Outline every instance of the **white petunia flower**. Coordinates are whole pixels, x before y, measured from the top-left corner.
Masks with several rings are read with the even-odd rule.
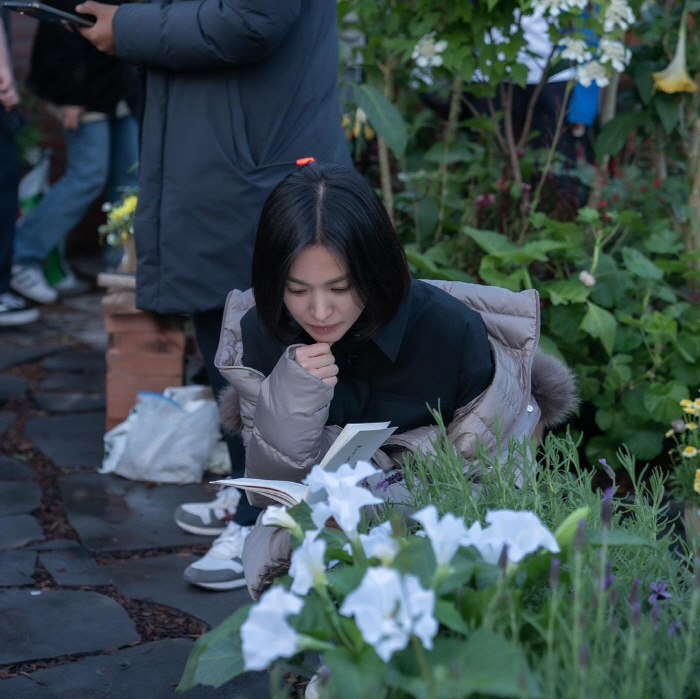
[[[354,617],[363,639],[372,646],[383,661],[387,662],[394,652],[406,647],[412,634],[417,636],[425,648],[432,649],[432,641],[438,629],[438,623],[434,617],[435,595],[433,591],[422,588],[418,579],[412,575],[401,576],[395,569],[375,567],[368,569],[359,586],[345,598],[340,610],[341,615]]]
[[[585,270],[579,273],[579,281],[589,288],[595,286],[596,280],[594,276],[593,276],[589,271]]]
[[[346,463],[335,472],[329,472],[316,465],[305,479],[312,493],[324,490],[326,494],[326,500],[312,504],[312,520],[317,527],[322,528],[327,520],[332,516],[348,538],[357,539],[357,529],[361,516],[361,509],[367,505],[380,504],[384,501],[370,493],[366,488],[358,487],[356,483],[379,471],[367,462],[358,462],[354,468]]]
[[[296,528],[299,526],[292,516],[288,512],[286,507],[282,506],[268,506],[262,514],[261,523],[265,526],[272,526],[290,529]]]
[[[440,54],[447,48],[448,42],[444,40],[435,41],[435,32],[431,32],[420,39],[414,47],[411,58],[420,69],[428,69],[441,66],[444,60]]]
[[[484,560],[494,564],[498,562],[504,547],[507,546],[507,558],[509,563],[516,563],[542,546],[555,554],[560,549],[552,533],[545,527],[534,513],[527,511],[496,510],[487,512],[486,521],[489,526],[483,529],[478,521],[473,524],[461,542],[463,546],[475,546]]]
[[[293,579],[293,583],[291,587],[292,592],[301,595],[307,594],[310,588],[316,585],[325,583],[326,568],[324,562],[324,557],[326,549],[326,542],[321,539],[316,539],[320,531],[306,531],[302,544],[292,552],[289,574]]]
[[[583,87],[588,87],[594,82],[601,88],[609,85],[609,77],[606,69],[598,60],[594,60],[582,65],[577,68],[576,79]]]
[[[264,593],[257,604],[251,609],[246,620],[241,626],[240,631],[245,670],[264,670],[277,658],[293,656],[299,649],[298,636],[295,630],[286,622],[287,616],[299,613],[304,605],[300,598],[276,585]]]
[[[580,63],[584,63],[592,58],[592,55],[585,40],[581,39],[577,39],[570,37],[564,37],[561,42],[564,47],[561,53],[561,59],[570,60]]]
[[[432,546],[438,566],[448,565],[454,556],[467,532],[463,520],[449,513],[439,520],[436,506],[430,505],[415,513],[412,517],[421,524]]]
[[[366,535],[361,534],[359,538],[365,554],[368,558],[377,558],[386,566],[390,565],[399,550],[399,543],[392,537],[392,530],[390,522],[386,522],[375,527]]]
[[[614,31],[618,27],[623,30],[627,30],[634,22],[635,18],[634,14],[626,0],[612,0],[605,10],[604,17],[604,31],[607,33]]]
[[[600,62],[603,64],[610,62],[614,70],[619,73],[624,71],[625,67],[628,65],[631,58],[631,50],[626,48],[622,42],[608,39],[603,37],[600,42],[600,47],[601,55]]]

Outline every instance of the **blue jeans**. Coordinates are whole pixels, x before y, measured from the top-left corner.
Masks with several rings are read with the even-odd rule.
[[[51,250],[61,244],[71,229],[81,221],[90,206],[107,186],[107,201],[114,201],[119,197],[119,187],[137,187],[138,175],[135,167],[138,157],[138,127],[135,119],[129,116],[84,123],[75,131],[64,130],[67,154],[66,171],[18,225],[15,240],[14,263],[39,268]]]
[[[13,241],[15,233],[15,224],[18,208],[17,197],[18,173],[19,175],[16,146],[13,137],[0,121],[0,294],[4,293],[9,289],[10,274],[13,252]],[[2,25],[0,21],[0,31],[2,31]]]

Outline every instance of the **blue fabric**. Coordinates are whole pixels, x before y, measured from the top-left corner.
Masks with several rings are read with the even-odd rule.
[[[118,187],[136,187],[138,178],[134,165],[138,158],[138,126],[134,117],[123,117],[84,123],[75,131],[64,130],[67,154],[66,172],[43,197],[37,206],[18,224],[15,240],[14,263],[39,267],[52,249],[60,245],[73,227],[79,223],[92,203],[107,185],[107,200],[114,201],[119,195]]]
[[[579,123],[589,126],[593,125],[598,114],[600,89],[594,81],[589,87],[584,87],[580,83],[576,82],[573,87],[566,119],[570,123]]]

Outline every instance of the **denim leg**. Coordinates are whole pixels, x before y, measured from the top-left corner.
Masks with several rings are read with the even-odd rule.
[[[66,171],[42,198],[36,207],[18,223],[15,242],[14,263],[39,267],[49,252],[63,241],[72,228],[80,222],[91,204],[102,192],[106,183],[108,172],[110,139],[108,119],[82,124],[77,131],[64,131],[67,155]]]
[[[138,184],[138,123],[133,116],[110,119],[110,135],[111,139],[110,164],[107,182],[107,191],[106,196],[108,203],[118,200],[120,196],[120,190],[124,188],[136,188]]]
[[[18,178],[18,165],[16,147],[13,137],[0,124],[0,294],[8,292],[13,251],[13,244],[15,232],[15,224],[18,208],[17,198]]]

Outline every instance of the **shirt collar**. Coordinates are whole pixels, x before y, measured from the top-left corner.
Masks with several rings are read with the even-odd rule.
[[[402,344],[408,321],[410,308],[410,298],[412,294],[415,281],[412,279],[410,283],[409,290],[399,306],[398,310],[390,321],[376,332],[372,339],[382,352],[393,362],[395,362]]]

